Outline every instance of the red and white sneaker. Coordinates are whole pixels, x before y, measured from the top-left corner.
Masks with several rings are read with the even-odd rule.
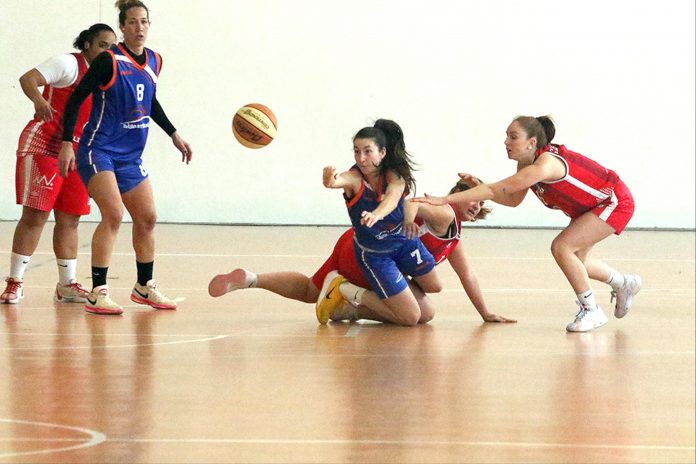
[[[19,279],[10,277],[6,278],[7,284],[5,290],[0,296],[0,303],[13,304],[19,303],[17,302],[24,297],[23,286],[23,281]]]
[[[85,310],[90,313],[104,315],[119,315],[123,313],[123,308],[110,299],[109,294],[109,290],[107,285],[103,285],[94,288],[88,295],[86,298]]]
[[[175,301],[163,295],[157,288],[154,280],[149,280],[146,285],[141,285],[136,282],[133,289],[130,297],[132,301],[141,304],[148,305],[156,309],[163,309],[172,310],[177,308],[177,305]]]
[[[210,282],[208,288],[209,295],[213,297],[218,297],[235,290],[246,288],[249,288],[255,285],[257,277],[255,274],[242,268],[238,268],[227,274],[216,275]]]
[[[90,292],[79,283],[73,279],[66,285],[57,284],[54,296],[54,301],[61,303],[85,303]]]

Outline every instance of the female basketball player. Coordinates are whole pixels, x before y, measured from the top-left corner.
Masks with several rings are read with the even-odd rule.
[[[333,320],[355,320],[362,319],[385,321],[380,315],[386,311],[385,304],[370,288],[357,263],[353,249],[354,230],[350,228],[338,240],[331,255],[311,279],[302,273],[291,271],[255,274],[245,269],[236,269],[230,273],[215,276],[210,282],[209,291],[211,296],[218,297],[235,290],[247,288],[261,288],[285,297],[308,303],[316,303],[324,282],[332,280],[339,274],[347,280],[337,287],[345,302],[329,317]],[[457,274],[468,296],[484,321],[489,322],[517,322],[489,312],[482,295],[476,276],[469,263],[465,250],[460,244],[461,221],[483,220],[490,211],[480,201],[457,207],[410,203],[406,201],[407,222],[413,214],[417,215],[415,222],[418,235],[427,249],[432,253],[437,265],[447,259]],[[434,315],[434,309],[429,299],[418,286],[408,282],[422,311],[419,323],[429,322]],[[449,193],[469,189],[469,181],[461,180]],[[405,229],[414,230],[413,225],[406,224]]]
[[[5,290],[0,296],[0,303],[17,303],[23,296],[23,277],[28,264],[38,244],[43,229],[52,209],[54,212],[53,248],[57,260],[59,280],[56,286],[55,300],[59,302],[84,302],[87,292],[76,279],[78,235],[77,230],[81,215],[90,214],[88,194],[77,172],[72,172],[64,179],[58,175],[58,154],[61,146],[65,105],[69,96],[85,74],[90,64],[98,54],[112,46],[117,41],[113,29],[105,24],[94,24],[89,29],[82,31],[72,44],[81,52],[53,57],[22,75],[20,82],[23,92],[34,103],[35,116],[25,127],[20,136],[17,152],[15,179],[16,183],[16,203],[23,206],[21,217],[14,231],[11,259],[10,272]],[[75,132],[75,140],[79,140],[83,126],[89,115],[91,102],[87,102],[78,115],[78,128]],[[37,89],[43,85],[43,93]]]
[[[573,322],[567,325],[567,330],[573,332],[585,332],[606,324],[607,317],[596,303],[589,279],[607,282],[612,288],[612,299],[616,298],[614,316],[621,319],[628,312],[634,296],[641,289],[641,278],[636,275],[623,275],[606,264],[588,256],[593,246],[613,233],[619,235],[634,213],[634,202],[629,190],[614,171],[605,168],[584,156],[569,150],[563,145],[551,144],[555,134],[555,125],[548,116],[537,117],[521,116],[514,119],[507,129],[505,144],[509,158],[519,163],[517,173],[496,183],[480,185],[470,190],[441,197],[430,197],[415,199],[433,204],[460,203],[489,200],[513,207],[521,203],[530,188],[548,208],[559,209],[571,218],[569,225],[554,239],[551,248],[553,256],[577,295],[579,310]]]
[[[323,171],[323,183],[326,188],[342,189],[355,235],[353,243],[357,261],[370,286],[384,302],[389,312],[382,315],[386,320],[403,325],[416,325],[421,318],[421,312],[415,297],[402,273],[412,276],[416,283],[426,292],[438,292],[442,288],[437,275],[433,271],[435,262],[432,256],[419,240],[407,239],[403,233],[404,197],[415,188],[410,156],[406,150],[403,134],[400,126],[392,120],[378,119],[372,127],[364,127],[354,136],[353,145],[355,163],[349,170],[339,174],[334,166],[326,166]],[[317,317],[321,323],[326,323],[342,300],[337,289],[343,279],[340,275],[323,287],[317,305]]]
[[[156,215],[151,184],[141,158],[147,137],[150,120],[154,121],[170,135],[174,145],[182,154],[182,161],[189,163],[192,156],[191,146],[181,138],[156,99],[156,85],[162,62],[160,55],[145,47],[150,24],[149,11],[143,2],[136,0],[120,0],[116,4],[120,11],[118,21],[125,40],[99,56],[68,102],[63,140],[59,161],[61,175],[66,176],[75,165],[101,213],[101,221],[95,231],[92,242],[92,268],[93,288],[85,307],[88,312],[100,314],[121,314],[123,309],[110,298],[106,279],[113,246],[122,218],[124,205],[133,219],[133,244],[136,256],[137,281],[131,294],[131,300],[160,309],[176,309],[176,303],[162,294],[153,280],[153,268],[155,251],[154,234]],[[93,109],[77,150],[77,160],[70,142],[77,110],[84,99],[93,94]]]

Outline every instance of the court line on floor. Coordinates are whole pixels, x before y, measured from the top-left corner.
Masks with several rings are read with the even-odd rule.
[[[106,435],[100,432],[80,427],[69,426],[52,423],[0,418],[0,423],[4,423],[24,425],[44,427],[75,431],[80,433],[84,433],[90,437],[88,441],[75,439],[72,441],[79,441],[77,445],[45,449],[41,450],[0,453],[0,458],[27,456],[69,451],[96,446],[108,440]],[[37,439],[43,443],[52,441],[69,442],[70,440],[61,439],[59,440],[52,440],[44,438]],[[16,441],[13,437],[4,441],[9,442]]]
[[[259,444],[270,445],[274,444],[319,445],[333,444],[344,445],[382,445],[391,446],[395,445],[404,446],[475,446],[498,447],[548,448],[613,449],[646,450],[681,451],[694,451],[696,447],[692,446],[650,445],[629,445],[566,443],[522,442],[492,441],[432,441],[410,440],[320,440],[285,439],[197,439],[175,438],[171,439],[143,438],[129,438],[109,437],[108,443],[159,443],[242,444]]]
[[[329,254],[314,255],[296,254],[235,254],[213,253],[168,253],[158,252],[157,257],[184,257],[207,258],[262,258],[325,259]],[[495,256],[470,256],[471,260],[516,261],[554,261],[553,257],[549,256],[537,257]],[[696,259],[643,257],[645,258],[602,258],[603,261],[636,262],[681,262],[694,263]],[[111,256],[125,256],[132,257],[134,252],[113,252]],[[48,255],[52,256],[54,252],[37,251],[33,255]],[[87,256],[91,256],[91,252],[78,252],[78,255]],[[0,254],[11,254],[11,251],[1,250]]]
[[[149,346],[159,346],[172,345],[203,342],[218,340],[226,338],[230,336],[230,334],[226,334],[191,340],[184,340],[165,342],[146,343],[124,344],[91,345],[61,346],[18,347],[0,347],[0,351],[33,351],[56,350],[68,350],[91,349],[103,349],[126,348]],[[130,336],[138,336],[136,333]]]

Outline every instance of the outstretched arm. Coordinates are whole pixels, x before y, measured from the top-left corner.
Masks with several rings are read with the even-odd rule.
[[[406,187],[405,180],[399,176],[388,171],[387,175],[389,182],[385,194],[377,207],[373,212],[364,211],[362,212],[361,219],[362,224],[372,227],[377,222],[396,209],[402,197]]]
[[[485,201],[490,200],[503,205],[514,207],[521,203],[530,187],[537,183],[547,181],[561,179],[565,174],[565,167],[562,162],[548,153],[544,153],[532,164],[522,168],[516,174],[495,183],[478,185],[465,191],[455,193],[442,197],[428,196],[414,199],[412,200],[438,205],[450,203],[465,203],[473,201]]]
[[[476,276],[472,269],[467,256],[460,242],[451,252],[448,259],[453,269],[457,274],[467,295],[482,318],[486,322],[518,322],[515,320],[506,318],[489,312],[485,302]]]

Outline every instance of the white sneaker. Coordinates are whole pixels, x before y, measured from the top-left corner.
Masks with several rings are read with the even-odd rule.
[[[331,271],[326,276],[316,304],[316,317],[320,324],[326,324],[334,312],[339,308],[342,303],[346,301],[339,289],[340,284],[347,280],[335,271]]]
[[[616,318],[623,318],[628,312],[633,301],[633,297],[641,290],[642,284],[642,280],[640,276],[636,275],[624,275],[624,283],[622,287],[616,290],[612,290],[610,303],[616,299],[615,309],[614,314]]]
[[[357,315],[357,307],[347,301],[343,301],[345,302],[331,314],[330,317],[331,320],[336,322],[341,321],[348,321],[353,322],[358,320]]]
[[[7,284],[4,292],[0,296],[0,303],[14,304],[18,303],[20,299],[24,298],[23,287],[23,280],[9,277],[5,279]]]
[[[62,303],[85,303],[86,299],[90,292],[73,279],[66,285],[57,284],[54,296],[54,301]]]
[[[599,306],[594,309],[584,307],[578,303],[580,308],[573,322],[569,323],[565,329],[569,332],[587,332],[604,325],[608,322],[608,319]]]
[[[94,288],[88,295],[86,298],[85,310],[90,313],[104,315],[117,315],[122,314],[123,308],[112,300],[109,295],[109,290],[107,285],[103,285]]]
[[[177,309],[177,304],[173,300],[163,295],[157,288],[154,280],[150,280],[143,286],[136,282],[131,294],[131,300],[137,303],[148,305],[156,309]]]
[[[210,282],[208,288],[209,296],[218,297],[235,290],[251,287],[256,280],[256,275],[246,270],[247,269],[238,268],[227,274],[216,275]]]

